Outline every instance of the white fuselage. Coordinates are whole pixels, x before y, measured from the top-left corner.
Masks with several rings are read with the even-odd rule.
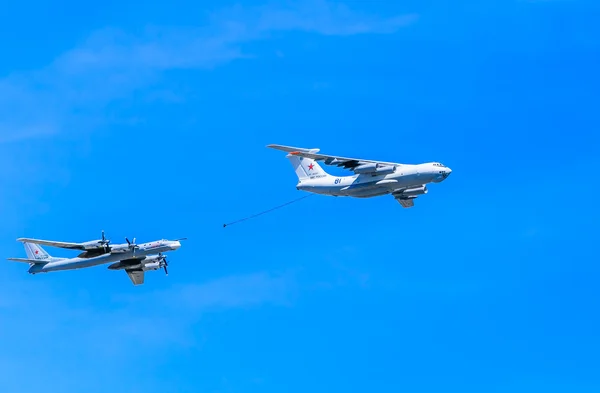
[[[452,171],[448,168],[436,163],[424,163],[426,164],[409,165],[405,164],[397,165],[394,173],[382,175],[362,174],[338,177],[327,174],[321,174],[300,180],[297,185],[297,189],[318,194],[337,196],[348,196],[352,197],[365,198],[383,195],[391,193],[397,190],[420,186],[429,183],[438,183],[446,179]]]
[[[179,241],[160,240],[152,242],[139,244],[136,250],[131,249],[121,252],[110,253],[90,258],[51,258],[49,262],[44,264],[40,263],[36,263],[30,267],[29,272],[33,274],[49,272],[53,271],[70,270],[84,268],[135,258],[144,258],[150,255],[176,250],[181,246]]]

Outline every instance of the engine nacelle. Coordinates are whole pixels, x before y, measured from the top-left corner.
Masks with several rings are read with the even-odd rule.
[[[403,191],[402,192],[402,196],[414,196],[426,194],[428,192],[427,188],[424,184],[423,186],[407,189]]]
[[[139,262],[135,260],[120,261],[112,264],[107,268],[111,270],[132,269],[141,269],[145,271],[150,270],[157,270],[165,266],[165,257],[157,255],[151,255]]]
[[[103,245],[102,240],[95,240],[93,241],[89,241],[81,243],[82,247],[83,245],[84,250],[93,250],[104,246],[104,243]]]
[[[142,262],[142,268],[144,271],[153,270],[157,270],[163,267],[164,266],[164,262],[163,261],[165,258],[158,255],[147,256]]]
[[[161,262],[151,262],[143,265],[143,269],[144,271],[153,270],[157,270],[161,268],[162,267],[160,263]]]
[[[143,261],[143,263],[159,262],[160,260],[164,258],[158,255],[148,255],[150,256],[146,256],[146,257]]]
[[[355,168],[354,167],[354,172],[358,174],[366,174],[375,172],[379,166],[375,163],[370,163],[366,164],[360,165]]]
[[[387,165],[389,166],[382,166],[378,168],[377,169],[375,173],[377,175],[384,175],[393,173],[396,171],[396,167],[395,166],[391,166]]]
[[[396,166],[377,164],[379,163],[370,163],[366,164],[360,165],[354,168],[354,172],[358,174],[363,174],[382,175],[394,173],[396,170]]]
[[[110,250],[112,254],[122,253],[126,253],[132,250],[131,249],[127,244],[124,245],[115,245],[110,247]]]

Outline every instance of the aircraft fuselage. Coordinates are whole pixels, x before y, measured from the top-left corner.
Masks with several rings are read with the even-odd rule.
[[[424,163],[426,164],[410,165],[405,164],[397,165],[394,173],[382,175],[361,174],[349,176],[343,176],[339,177],[326,174],[315,175],[308,178],[300,180],[296,189],[319,194],[337,196],[347,196],[361,198],[373,197],[392,193],[396,190],[419,186],[430,183],[438,183],[446,179],[452,171],[448,168],[434,163]]]
[[[70,270],[90,267],[128,259],[145,257],[162,252],[172,251],[178,249],[181,245],[179,241],[161,240],[142,244],[139,244],[137,249],[133,250],[132,249],[121,252],[112,253],[90,258],[52,258],[47,264],[37,263],[31,266],[29,270],[30,274],[44,273],[54,271]]]

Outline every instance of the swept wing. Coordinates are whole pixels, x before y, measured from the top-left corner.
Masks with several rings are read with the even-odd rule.
[[[144,283],[145,274],[144,270],[140,269],[125,269],[125,270],[133,285],[140,285]]]
[[[85,251],[77,257],[86,258],[90,258],[111,252],[112,247],[109,246],[110,241],[106,240],[103,231],[102,235],[102,239],[79,243],[73,242],[66,242],[28,238],[18,238],[17,241],[28,243],[60,248]],[[117,245],[116,248],[123,248]]]
[[[49,262],[46,260],[37,259],[21,258],[7,258],[7,260],[18,262],[29,263],[36,263],[43,264]]]
[[[125,270],[132,283],[136,286],[144,283],[145,271],[152,270],[157,270],[160,268],[165,268],[165,274],[166,272],[166,259],[161,253],[156,256],[145,256],[125,259],[110,265],[107,269],[114,270]]]
[[[331,155],[319,154],[320,149],[316,148],[312,149],[301,148],[274,144],[269,144],[267,147],[286,152],[292,155],[303,157],[310,158],[316,161],[321,161],[327,165],[334,165],[345,169],[354,170],[356,167],[367,164],[378,164],[384,166],[398,166],[403,164],[388,162],[344,157]]]
[[[86,243],[78,243],[64,242],[44,240],[39,239],[25,238],[18,238],[17,241],[30,243],[44,245],[54,247],[69,249],[86,250],[103,247],[104,246],[99,244],[95,243],[90,244]]]

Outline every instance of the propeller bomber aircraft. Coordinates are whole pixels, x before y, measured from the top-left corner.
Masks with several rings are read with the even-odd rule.
[[[110,241],[105,238],[104,231],[102,231],[102,239],[78,243],[63,242],[26,238],[20,238],[16,240],[23,243],[28,258],[8,258],[8,260],[27,263],[31,266],[28,271],[31,274],[45,273],[54,271],[71,270],[85,268],[113,262],[108,268],[112,270],[125,270],[134,285],[144,284],[144,271],[163,269],[168,276],[167,268],[168,264],[166,257],[162,253],[176,250],[181,247],[180,241],[187,238],[172,240],[165,239],[139,244],[126,238],[126,243],[110,245]],[[53,257],[44,250],[40,245],[84,251],[74,258],[63,258]]]

